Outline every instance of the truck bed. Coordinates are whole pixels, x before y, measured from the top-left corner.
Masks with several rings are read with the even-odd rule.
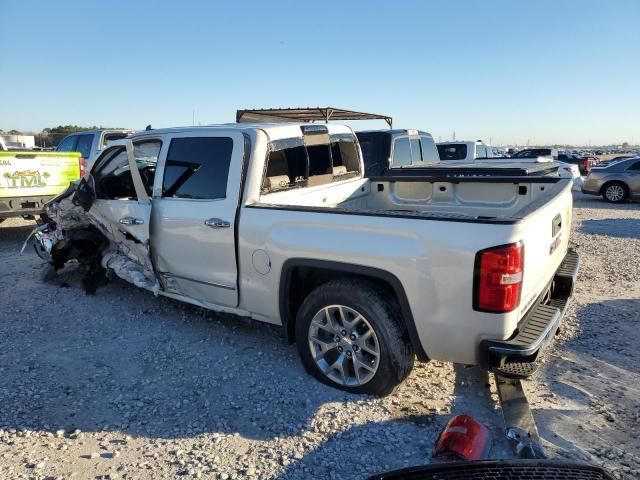
[[[378,177],[342,182],[333,185],[262,195],[258,206],[282,207],[321,210],[332,209],[340,213],[352,213],[430,218],[456,221],[479,221],[503,223],[514,223],[535,209],[541,200],[546,201],[556,193],[560,193],[567,185],[567,181],[558,177],[472,177],[421,176],[417,177]]]

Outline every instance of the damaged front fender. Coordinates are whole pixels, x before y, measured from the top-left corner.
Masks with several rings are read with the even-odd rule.
[[[57,272],[68,262],[74,260],[83,265],[87,270],[87,280],[92,279],[84,284],[89,294],[98,283],[97,278],[104,278],[106,271],[112,271],[118,276],[128,282],[158,294],[160,286],[150,259],[148,242],[143,245],[125,231],[118,229],[113,222],[105,221],[104,215],[98,212],[91,177],[78,183],[72,184],[67,190],[47,204],[42,224],[33,231],[23,246],[23,250],[31,237],[35,236],[37,247]]]

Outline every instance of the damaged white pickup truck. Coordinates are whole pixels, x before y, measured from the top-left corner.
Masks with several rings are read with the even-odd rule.
[[[556,177],[443,177],[441,167],[434,176],[395,177],[363,178],[362,152],[351,129],[337,125],[295,124],[234,124],[140,132],[106,149],[96,161],[89,176],[48,205],[48,221],[36,235],[57,270],[72,258],[86,265],[90,279],[110,272],[146,290],[213,310],[230,312],[283,326],[286,338],[296,343],[305,368],[321,382],[352,392],[386,395],[410,373],[415,357],[479,365],[507,376],[524,377],[534,372],[541,353],[557,329],[573,287],[579,258],[568,248],[572,206],[570,181]]]

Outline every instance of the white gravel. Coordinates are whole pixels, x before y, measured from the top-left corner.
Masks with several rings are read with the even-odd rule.
[[[285,345],[279,328],[229,316],[223,316],[152,295],[116,279],[100,289],[95,296],[86,296],[80,286],[81,273],[70,266],[52,281],[42,282],[46,265],[30,250],[21,258],[15,254],[34,223],[8,219],[0,228],[0,478],[141,478],[360,478],[383,470],[432,461],[432,443],[451,414],[470,413],[490,427],[493,435],[493,459],[512,455],[504,437],[495,389],[486,375],[476,370],[434,362],[419,365],[395,395],[382,399],[353,396],[321,385],[304,372],[293,346]],[[558,342],[542,371],[525,386],[534,405],[536,421],[552,455],[592,459],[640,478],[640,457],[638,396],[640,381],[638,335],[640,284],[640,208],[636,205],[613,206],[575,194],[574,239],[584,259],[575,300]]]

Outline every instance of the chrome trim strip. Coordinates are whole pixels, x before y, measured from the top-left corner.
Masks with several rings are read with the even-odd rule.
[[[177,275],[167,272],[158,272],[163,276],[175,278],[192,282],[206,285],[225,289],[234,291],[237,289],[233,286],[231,286],[215,283],[203,281]]]

